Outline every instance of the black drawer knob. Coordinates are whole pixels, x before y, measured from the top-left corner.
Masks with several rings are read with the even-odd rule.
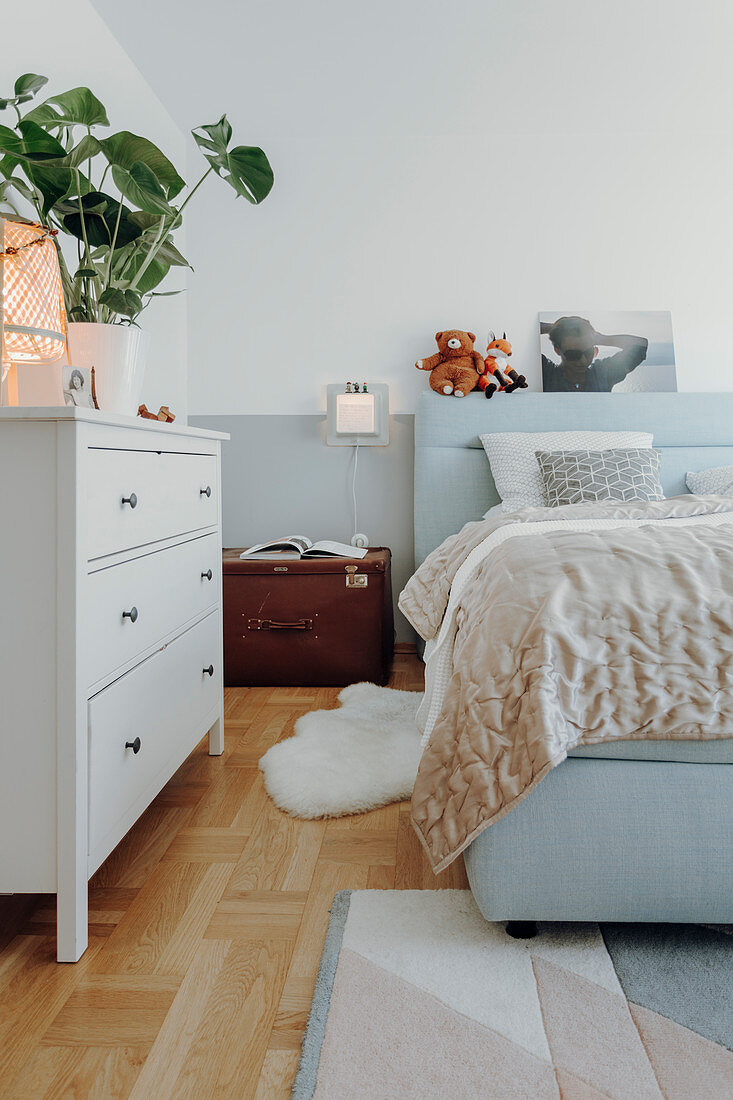
[[[131,749],[135,755],[138,754],[141,748],[141,741],[139,737],[135,737],[134,741],[129,741],[124,744],[126,749]]]
[[[208,674],[212,678],[214,673],[214,668],[213,664],[211,664],[202,670],[204,674]]]
[[[132,623],[136,622],[138,618],[138,611],[137,607],[133,605],[133,607],[128,611],[123,611],[122,616],[123,620],[128,617]]]
[[[122,497],[122,504],[129,504],[132,509],[136,507],[138,502],[138,498],[134,492],[132,492],[129,497]]]
[[[211,486],[207,486],[204,488],[200,489],[200,495],[210,498],[212,494]]]
[[[213,575],[211,568],[206,571],[201,573],[201,579],[206,579],[211,582]]]

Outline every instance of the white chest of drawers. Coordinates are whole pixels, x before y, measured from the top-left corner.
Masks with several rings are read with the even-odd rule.
[[[222,687],[220,451],[221,434],[73,408],[67,409],[0,409],[0,891],[57,893],[59,961],[77,961],[87,946],[87,881],[208,730],[211,754],[223,752]]]

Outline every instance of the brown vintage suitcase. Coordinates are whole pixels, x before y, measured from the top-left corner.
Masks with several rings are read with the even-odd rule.
[[[360,680],[384,684],[389,676],[394,647],[390,549],[370,548],[364,559],[336,558],[316,558],[297,560],[241,560],[241,549],[225,549],[223,553],[224,676],[226,685],[343,686]]]

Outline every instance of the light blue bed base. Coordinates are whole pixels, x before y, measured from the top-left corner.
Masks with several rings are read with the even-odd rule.
[[[464,853],[469,880],[481,912],[490,920],[627,921],[733,923],[733,764],[619,759],[617,745],[607,758],[569,758],[505,819],[484,831]],[[447,537],[500,501],[478,435],[490,432],[570,430],[640,430],[652,432],[662,456],[661,481],[667,497],[686,493],[686,471],[733,464],[733,393],[593,394],[498,394],[490,401],[475,393],[461,400],[426,392],[419,398],[415,427],[415,552],[416,566]]]

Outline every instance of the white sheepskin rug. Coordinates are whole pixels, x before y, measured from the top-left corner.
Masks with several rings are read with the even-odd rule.
[[[340,708],[310,712],[296,720],[294,737],[273,745],[259,761],[268,794],[279,808],[294,816],[302,818],[334,817],[363,812],[410,797],[413,787],[422,750],[415,718],[423,694],[380,687],[370,683],[358,683],[345,688],[339,693]]]

